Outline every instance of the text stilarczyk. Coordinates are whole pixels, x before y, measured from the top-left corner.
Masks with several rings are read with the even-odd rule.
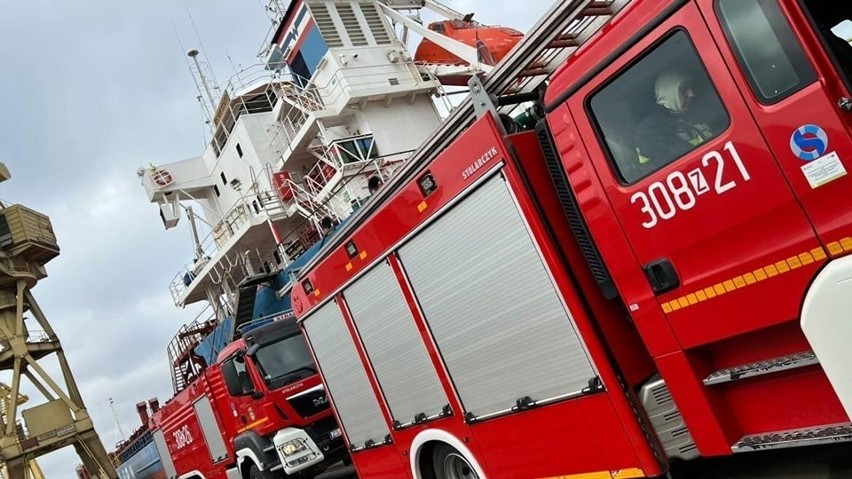
[[[462,176],[463,180],[466,180],[479,170],[498,155],[498,151],[496,147],[492,147],[492,148],[474,162],[463,171]]]

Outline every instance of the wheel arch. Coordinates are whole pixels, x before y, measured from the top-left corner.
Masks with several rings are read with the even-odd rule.
[[[848,319],[848,312],[852,310],[852,255],[831,260],[820,269],[804,294],[800,314],[800,326],[829,381],[848,415],[852,418],[852,371],[849,367],[848,354],[848,338],[852,336],[852,323]]]
[[[421,471],[422,462],[427,456],[425,455],[431,453],[436,446],[443,443],[455,449],[464,456],[477,473],[480,478],[487,478],[485,471],[470,449],[466,446],[464,442],[448,432],[440,429],[428,429],[418,434],[413,440],[409,449],[410,464],[412,475],[416,479],[431,479],[430,475],[424,475]]]
[[[247,431],[237,436],[234,440],[234,448],[236,452],[238,467],[241,473],[244,473],[244,477],[247,477],[247,470],[253,462],[262,471],[267,469],[278,463],[278,458],[274,451],[268,453],[263,451],[273,443],[270,439],[263,438],[254,431]]]

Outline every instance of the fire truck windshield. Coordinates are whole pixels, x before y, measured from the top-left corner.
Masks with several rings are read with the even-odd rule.
[[[297,334],[260,347],[254,355],[265,381],[270,388],[275,389],[293,381],[304,378],[317,373],[316,368],[308,349],[303,335]]]

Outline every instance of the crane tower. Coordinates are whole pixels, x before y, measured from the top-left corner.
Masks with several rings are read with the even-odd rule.
[[[15,401],[19,406],[25,403],[29,400],[28,396],[19,393],[16,400],[12,395],[11,388],[7,384],[0,382],[0,417],[4,424],[10,421],[16,422],[15,418],[9,418],[7,414],[10,410],[12,401]],[[45,479],[40,467],[34,458],[27,463],[25,474],[25,479]],[[0,469],[3,479],[9,477],[9,473],[4,463]]]
[[[12,370],[12,381],[8,393],[9,398],[19,398],[22,378],[26,378],[45,398],[45,403],[21,411],[23,426],[19,427],[16,420],[20,401],[10,400],[0,420],[0,459],[10,479],[26,479],[31,460],[72,444],[87,469],[102,479],[116,479],[117,475],[85,407],[58,338],[32,294],[32,289],[38,281],[46,276],[45,264],[60,254],[49,217],[21,205],[0,205],[0,371]],[[65,388],[55,381],[38,362],[56,353]],[[8,180],[11,174],[4,164],[0,162],[0,182]],[[32,318],[37,325],[28,324]]]

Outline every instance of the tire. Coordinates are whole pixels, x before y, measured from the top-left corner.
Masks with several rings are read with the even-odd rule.
[[[266,470],[261,471],[256,465],[252,464],[249,470],[249,479],[277,479],[273,474]]]
[[[432,463],[435,479],[479,479],[478,475],[473,467],[464,455],[463,455],[454,448],[445,444],[440,444],[435,447],[432,458]]]

